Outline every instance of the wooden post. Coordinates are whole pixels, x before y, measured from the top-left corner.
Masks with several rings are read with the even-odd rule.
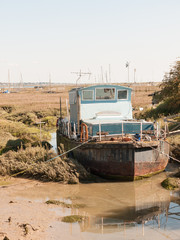
[[[69,112],[68,101],[66,98],[66,105],[67,115],[68,121],[67,132],[68,138],[70,136],[70,132],[69,125],[70,121],[69,116]]]
[[[101,234],[103,234],[103,216],[101,219]]]
[[[41,126],[41,124],[44,124],[46,122],[38,122],[35,124],[40,124],[40,141],[42,141]]]
[[[60,121],[62,118],[62,107],[61,104],[62,106],[61,101],[61,96],[60,98]]]
[[[77,107],[77,133],[79,136],[80,132],[80,97],[78,96],[78,92],[76,89],[77,99],[77,103],[76,101]]]
[[[157,121],[156,127],[157,125],[156,129],[157,133],[156,131],[156,137],[158,141],[159,133],[159,125]]]

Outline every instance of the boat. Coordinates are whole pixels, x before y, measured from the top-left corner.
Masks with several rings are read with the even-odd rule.
[[[57,138],[57,145],[58,149],[63,149],[69,152],[70,156],[76,159],[87,169],[91,172],[106,178],[121,180],[133,180],[140,179],[144,177],[149,177],[164,170],[168,162],[169,154],[169,145],[165,138],[167,136],[161,134],[158,125],[156,126],[151,122],[133,119],[131,97],[132,89],[128,87],[117,85],[91,85],[93,86],[74,88],[69,91],[69,96],[70,114],[67,106],[67,117],[63,119],[61,115],[58,121]]]

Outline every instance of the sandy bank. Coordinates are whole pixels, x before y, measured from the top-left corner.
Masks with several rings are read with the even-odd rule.
[[[0,231],[0,239],[2,239],[6,236],[11,240],[20,239],[18,240],[24,239],[29,240],[31,239],[35,240],[46,239],[56,239],[54,234],[56,231],[51,223],[55,222],[60,221],[55,212],[51,210],[53,207],[41,202],[34,201],[30,201],[25,199],[19,198],[19,200],[16,196],[16,191],[22,191],[26,190],[31,191],[35,186],[43,184],[36,181],[27,180],[23,179],[12,179],[8,180],[10,184],[5,186],[0,186],[0,220],[1,224]],[[58,232],[63,231],[63,224],[58,225]]]

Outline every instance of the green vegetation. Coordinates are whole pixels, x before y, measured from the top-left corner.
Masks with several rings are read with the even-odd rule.
[[[44,117],[42,120],[42,122],[45,122],[44,126],[47,127],[55,127],[56,126],[57,118],[56,116],[46,116],[48,117]]]
[[[134,180],[142,180],[143,179],[152,177],[152,176],[162,172],[163,171],[165,171],[163,170],[165,169],[161,170],[151,173],[141,176],[136,176],[135,175]]]
[[[22,139],[27,137],[27,141],[29,136],[29,140],[30,140],[34,141],[39,140],[39,134],[40,132],[38,128],[33,127],[29,127],[24,124],[20,122],[15,122],[8,120],[4,120],[0,120],[0,131],[4,132],[9,133],[13,136],[17,138],[21,138]],[[42,138],[45,139],[50,139],[50,135],[48,133],[44,132],[42,132]],[[28,140],[27,142],[29,142]]]
[[[162,85],[161,83],[162,90],[156,95],[155,96],[156,100],[159,102],[166,100],[171,100],[175,103],[176,100],[178,102],[178,106],[180,106],[180,91],[179,93],[180,87],[180,61],[176,61],[174,66],[170,69],[170,72],[165,74],[164,77]]]
[[[20,122],[15,122],[8,120],[4,119],[0,119],[0,129],[1,133],[0,146],[0,152],[1,154],[10,150],[14,150],[16,151],[21,147],[23,146],[24,148],[30,144],[32,144],[37,145],[37,142],[41,141],[40,140],[40,131],[38,128],[34,127],[30,127]],[[43,140],[50,140],[50,133],[47,132],[42,130],[41,135]]]
[[[81,222],[84,220],[85,220],[86,217],[79,215],[69,215],[71,216],[66,216],[62,218],[62,222],[70,223]]]
[[[5,119],[15,122],[21,122],[29,126],[36,125],[34,126],[38,126],[35,124],[40,121],[45,121],[46,123],[45,125],[48,127],[55,127],[56,125],[56,120],[59,114],[58,110],[56,109],[48,109],[40,111],[29,111],[15,110],[15,109],[9,112],[5,111],[4,110],[4,106],[1,106],[2,117]],[[44,127],[44,125],[41,126]]]
[[[84,208],[85,206],[85,204],[70,204],[56,200],[49,200],[45,202],[47,203],[45,204],[49,204],[60,205],[67,208]]]
[[[170,177],[166,179],[161,183],[162,187],[163,187],[168,190],[173,190],[177,188],[178,188],[178,180],[175,178],[170,178]]]
[[[170,72],[165,74],[164,77],[163,82],[160,86],[161,90],[155,93],[152,101],[160,104],[155,108],[146,109],[145,111],[140,113],[137,118],[144,118],[146,119],[151,118],[155,119],[159,118],[163,116],[167,116],[172,114],[176,114],[180,112],[180,61],[176,61],[174,66],[170,69]]]
[[[18,110],[12,105],[1,105],[0,110],[1,119],[0,120],[0,129],[1,133],[0,146],[0,154],[4,153],[10,150],[16,151],[23,146],[23,148],[27,147],[30,143],[32,147],[40,145],[40,128],[38,122],[42,121],[46,123],[42,125],[41,135],[42,145],[44,141],[49,141],[51,137],[49,132],[47,132],[47,128],[54,128],[56,125],[57,116],[59,110],[55,109],[48,109],[42,111],[38,110],[30,111],[30,112],[18,109]]]

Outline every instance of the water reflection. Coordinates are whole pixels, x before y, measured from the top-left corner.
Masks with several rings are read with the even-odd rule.
[[[160,182],[166,177],[166,173],[163,173],[142,181],[123,183],[106,183],[84,184],[73,186],[50,183],[48,183],[32,191],[30,195],[28,193],[24,193],[24,197],[32,198],[40,198],[41,200],[54,199],[64,201],[70,201],[75,204],[80,203],[86,204],[86,207],[82,210],[73,209],[67,214],[82,214],[86,216],[86,220],[79,224],[81,231],[86,232],[102,233],[119,232],[124,231],[130,228],[140,226],[144,229],[144,227],[150,226],[154,228],[171,229],[179,229],[180,219],[180,192],[173,193],[173,195],[168,191],[164,189],[160,186]],[[56,147],[56,142],[55,133],[52,133],[52,138],[51,143],[55,149]],[[57,215],[59,210],[55,209]],[[169,165],[170,170],[173,166]]]
[[[29,200],[40,201],[44,202],[49,199],[54,199],[64,201],[68,201],[68,203],[79,204],[85,204],[85,208],[81,209],[62,209],[58,207],[54,207],[53,210],[59,216],[74,214],[80,214],[86,216],[85,221],[79,224],[74,225],[80,227],[80,231],[85,233],[95,233],[99,234],[127,232],[128,229],[133,229],[140,226],[143,235],[144,228],[170,230],[174,229],[178,230],[180,225],[180,200],[178,193],[171,195],[170,192],[161,187],[160,183],[166,176],[165,172],[151,178],[136,182],[110,183],[79,184],[77,185],[65,185],[57,183],[40,183],[27,190],[17,192],[14,194],[20,198],[25,198]],[[54,226],[58,225],[54,222]]]

